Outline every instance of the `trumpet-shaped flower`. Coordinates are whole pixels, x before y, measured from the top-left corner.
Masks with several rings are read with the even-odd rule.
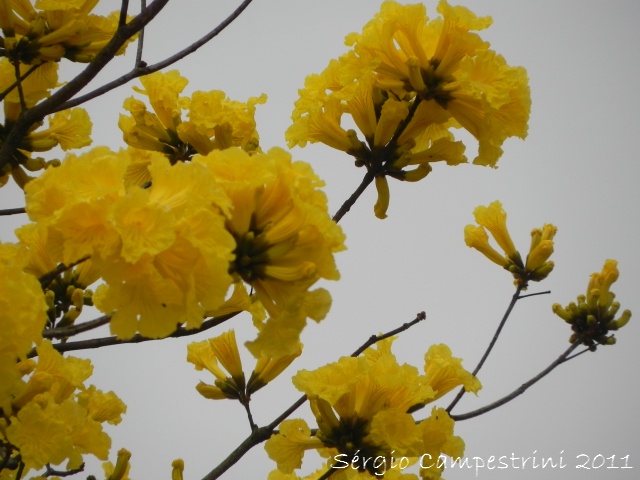
[[[12,244],[0,244],[0,288],[3,293],[0,297],[0,343],[0,352],[8,357],[11,362],[24,357],[33,346],[41,341],[41,333],[47,321],[46,313],[47,308],[41,287],[36,277],[29,273],[24,273],[27,263],[24,249]]]
[[[188,352],[187,361],[194,364],[197,370],[206,369],[215,376],[215,384],[211,385],[201,381],[196,388],[200,394],[207,398],[216,400],[225,398],[236,399],[245,404],[249,402],[252,394],[274,379],[291,364],[291,362],[301,354],[301,347],[293,354],[278,358],[272,358],[262,355],[258,361],[247,383],[243,370],[234,330],[230,330],[215,338],[200,342],[195,342],[188,345]]]
[[[6,56],[11,60],[36,65],[45,62],[57,62],[64,57],[72,61],[86,63],[92,61],[96,55],[113,37],[118,27],[120,12],[114,11],[108,16],[101,16],[90,13],[98,2],[94,0],[74,1],[36,1],[37,9],[29,2],[18,0],[8,0],[3,8],[4,14],[0,16],[0,26],[4,34],[3,42]],[[134,38],[130,38],[118,51],[117,55],[124,53],[126,46]]]
[[[373,212],[380,218],[385,218],[389,200],[389,188],[385,177],[390,176],[399,180],[419,181],[428,175],[434,162],[441,161],[454,165],[466,162],[463,144],[455,139],[452,129],[463,128],[476,138],[479,146],[474,164],[494,167],[502,153],[501,146],[508,137],[526,137],[530,105],[530,99],[527,75],[523,68],[509,66],[503,57],[491,50],[476,32],[489,26],[492,19],[477,17],[464,7],[452,7],[442,0],[437,9],[443,18],[428,19],[424,5],[400,5],[394,1],[384,1],[379,13],[358,33],[349,34],[345,42],[352,49],[336,60],[332,60],[323,72],[308,76],[292,114],[293,122],[286,135],[289,146],[305,146],[307,142],[321,142],[354,156],[356,166],[365,166],[376,182],[379,197]],[[362,135],[340,125],[344,116],[350,116]]]
[[[313,371],[302,370],[293,379],[294,385],[307,395],[318,426],[315,436],[303,420],[290,420],[282,424],[280,433],[267,441],[265,448],[270,457],[277,462],[279,470],[288,474],[301,467],[305,450],[314,449],[333,459],[340,458],[359,472],[380,475],[388,469],[392,457],[420,457],[424,452],[435,453],[435,459],[440,453],[462,455],[463,442],[452,434],[453,422],[444,410],[434,409],[430,418],[417,423],[409,412],[432,401],[457,385],[464,383],[477,390],[479,384],[461,371],[445,346],[432,347],[426,357],[426,375],[420,375],[417,369],[409,365],[399,365],[391,351],[392,338],[378,342],[377,348],[368,348],[361,358],[346,357]],[[374,462],[373,458],[386,459],[386,462]]]
[[[293,162],[287,153],[279,149],[272,149],[267,154],[257,153],[250,155],[237,147],[223,151],[215,150],[205,156],[193,158],[195,163],[207,167],[230,199],[233,207],[225,225],[237,243],[231,270],[236,282],[242,282],[252,288],[269,316],[267,323],[253,318],[260,332],[258,338],[249,345],[256,358],[262,353],[274,358],[294,353],[298,347],[300,333],[308,316],[319,321],[325,315],[330,303],[328,295],[323,289],[309,290],[320,278],[337,280],[339,276],[333,257],[334,253],[343,249],[344,237],[341,230],[328,216],[326,196],[319,189],[323,184],[306,163]]]
[[[4,416],[0,421],[0,440],[15,447],[11,459],[21,462],[25,473],[33,469],[39,469],[48,464],[56,465],[66,461],[66,468],[73,469],[81,466],[83,454],[91,454],[105,461],[110,447],[110,439],[102,429],[102,422],[117,424],[127,407],[112,392],[104,393],[91,386],[85,388],[84,381],[91,375],[92,369],[89,361],[70,357],[63,357],[55,351],[49,341],[44,341],[37,347],[38,361],[28,360],[12,365],[23,376],[29,375],[20,381],[20,387],[11,400],[11,408],[4,410]]]
[[[555,226],[548,224],[541,229],[534,229],[531,233],[532,240],[525,264],[520,254],[516,249],[506,225],[507,215],[499,201],[494,201],[488,206],[479,206],[474,211],[474,216],[479,226],[467,225],[464,231],[465,243],[470,247],[479,251],[492,261],[512,273],[516,285],[521,289],[526,289],[529,281],[540,281],[547,277],[552,270],[554,265],[549,259],[553,251],[553,239],[557,230]],[[491,234],[503,253],[496,250],[489,242],[487,231]]]
[[[196,92],[189,98],[179,96],[189,82],[175,70],[165,73],[157,72],[140,78],[144,88],[134,90],[147,96],[153,111],[148,111],[144,102],[132,97],[125,101],[124,106],[131,116],[121,115],[119,123],[126,143],[133,147],[140,149],[161,152],[173,163],[190,160],[196,153],[204,155],[215,149],[222,150],[236,145],[247,151],[258,150],[258,135],[256,131],[254,118],[255,106],[266,101],[266,96],[252,97],[246,103],[229,100],[222,91]]]
[[[616,343],[616,338],[608,332],[618,330],[627,324],[631,317],[631,311],[626,309],[618,317],[618,312],[620,308],[620,303],[614,300],[616,295],[610,291],[611,286],[618,278],[619,274],[616,260],[607,259],[601,272],[592,273],[587,289],[586,295],[578,295],[577,303],[573,302],[564,307],[556,303],[552,307],[554,313],[571,325],[573,333],[570,338],[571,343],[578,341],[595,351],[597,344],[604,345],[611,345]]]
[[[181,323],[192,329],[201,324],[205,311],[216,310],[224,301],[232,279],[228,273],[235,246],[234,238],[226,231],[224,214],[230,211],[229,199],[215,182],[207,168],[201,164],[182,164],[173,166],[160,154],[145,156],[149,163],[146,168],[153,181],[151,188],[125,182],[126,173],[137,152],[112,152],[105,148],[99,148],[79,157],[69,156],[58,168],[48,170],[27,189],[27,210],[46,238],[48,252],[54,264],[61,262],[69,265],[87,257],[91,257],[91,269],[87,278],[99,276],[106,282],[97,288],[93,298],[94,305],[111,316],[111,331],[122,338],[129,338],[137,333],[153,337],[162,337],[171,334]],[[21,240],[34,251],[36,237],[23,234]]]
[[[11,176],[22,189],[32,177],[26,172],[34,172],[59,164],[59,160],[46,161],[42,158],[32,156],[33,152],[45,152],[59,145],[64,151],[86,146],[91,143],[92,122],[84,109],[76,108],[56,113],[48,117],[48,128],[41,128],[42,122],[36,123],[20,140],[16,149],[0,171],[0,175]],[[47,97],[52,89],[57,85],[57,64],[47,63],[30,72],[26,66],[19,66],[18,71],[25,77],[20,80],[20,88],[17,87],[16,70],[6,58],[0,58],[0,91],[6,92],[6,97],[3,98],[4,122],[0,127],[0,145],[11,132],[14,124],[24,108],[31,108],[40,100]]]

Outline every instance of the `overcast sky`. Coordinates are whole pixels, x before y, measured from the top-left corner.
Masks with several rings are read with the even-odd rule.
[[[639,175],[640,46],[640,3],[633,1],[559,1],[468,0],[462,3],[478,14],[493,16],[494,26],[481,34],[512,65],[522,65],[529,71],[533,105],[528,139],[507,141],[497,170],[470,165],[435,168],[428,178],[414,185],[391,181],[390,217],[382,222],[373,216],[374,190],[368,191],[341,223],[347,235],[348,250],[337,257],[343,280],[327,285],[335,301],[327,319],[303,331],[304,354],[289,370],[316,368],[354,350],[372,334],[393,329],[424,310],[429,318],[402,336],[394,345],[399,359],[423,368],[423,354],[432,343],[447,343],[470,371],[475,366],[510,300],[514,288],[509,275],[464,244],[463,228],[473,221],[473,208],[499,199],[508,213],[508,225],[518,249],[527,254],[530,230],[549,222],[557,225],[555,270],[544,283],[530,285],[530,293],[551,289],[551,294],[521,300],[480,377],[484,386],[478,398],[469,395],[456,407],[455,414],[473,410],[504,396],[544,368],[568,346],[569,327],[551,312],[552,303],[566,304],[585,291],[590,273],[600,271],[606,258],[619,260],[620,278],[612,289],[623,306],[639,314],[640,257],[637,253],[640,198],[637,187]],[[456,433],[466,441],[466,456],[564,457],[565,470],[510,469],[479,472],[478,478],[522,480],[555,479],[592,479],[631,480],[640,472],[640,415],[638,317],[617,334],[618,344],[582,356],[561,367],[513,402],[480,418],[456,423]],[[185,459],[185,479],[200,479],[250,433],[240,404],[207,401],[194,390],[198,380],[212,380],[186,362],[186,344],[221,334],[217,329],[186,339],[114,347],[85,353],[95,364],[93,382],[102,390],[114,390],[130,408],[121,425],[110,430],[114,454],[122,446],[132,451],[132,479],[169,478],[172,459]],[[257,0],[218,38],[175,67],[191,81],[186,91],[221,89],[237,101],[266,92],[270,101],[258,108],[257,119],[262,147],[283,146],[292,106],[307,74],[321,71],[330,59],[344,53],[343,36],[360,29],[380,7],[374,0]],[[240,1],[173,1],[147,32],[146,62],[152,63],[170,55],[218,24]],[[351,158],[322,145],[292,150],[294,158],[308,161],[326,181],[332,214],[356,187],[365,171],[354,168]],[[122,146],[117,120],[123,99],[131,94],[130,87],[121,87],[88,107],[94,118],[94,145]],[[286,375],[255,395],[252,407],[257,424],[267,424],[299,397]],[[259,446],[227,474],[226,478],[265,478],[274,465]],[[578,469],[577,465],[602,458],[614,456],[618,467],[626,454],[633,469]],[[248,317],[231,324],[242,341],[252,338]],[[1,189],[2,201],[7,208],[21,205],[16,191]],[[443,475],[449,480],[474,478],[473,471],[448,471]],[[12,225],[4,223],[1,239],[10,240]],[[132,58],[119,60],[122,71],[132,63]],[[435,15],[436,1],[428,1],[427,10]],[[306,404],[297,413],[310,419]],[[118,75],[116,68],[101,79]],[[447,407],[449,396],[437,404]]]

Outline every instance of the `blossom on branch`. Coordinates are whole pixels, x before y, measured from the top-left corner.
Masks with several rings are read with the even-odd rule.
[[[391,351],[392,338],[377,343],[377,347],[367,349],[362,357],[344,357],[336,362],[312,371],[301,370],[293,379],[294,385],[307,396],[318,425],[317,433],[312,434],[305,421],[298,419],[286,420],[281,424],[280,433],[271,437],[264,446],[270,458],[277,462],[279,470],[288,475],[301,466],[305,450],[316,449],[323,457],[328,457],[327,468],[334,468],[334,478],[352,478],[349,471],[354,469],[374,476],[393,470],[391,458],[407,457],[415,461],[426,452],[434,459],[443,454],[456,458],[464,453],[464,444],[460,438],[453,435],[453,422],[444,409],[433,408],[430,418],[417,422],[410,413],[430,403],[455,387],[462,385],[475,393],[480,387],[479,381],[459,366],[460,360],[452,358],[446,346],[433,346],[426,355],[425,375],[421,375],[415,367],[405,364],[400,366]],[[423,478],[439,479],[442,466],[435,464],[421,470]],[[340,461],[354,468],[339,468]]]
[[[233,146],[240,147],[249,152],[259,150],[257,133],[254,119],[255,105],[266,102],[266,96],[252,97],[245,103],[228,99],[222,91],[214,90],[206,92],[197,91],[189,98],[179,96],[189,81],[174,70],[165,73],[157,72],[140,78],[143,89],[135,88],[136,91],[147,96],[153,112],[147,110],[145,103],[133,97],[125,99],[124,107],[131,115],[120,115],[119,125],[126,143],[135,148],[140,149],[161,152],[173,163],[190,160],[195,154],[205,155],[215,149],[222,150]]]
[[[516,249],[506,226],[507,215],[499,201],[494,201],[488,206],[478,206],[474,211],[475,220],[479,225],[466,225],[464,232],[465,242],[467,246],[478,250],[490,260],[512,273],[515,285],[522,290],[526,289],[529,281],[540,281],[547,277],[553,269],[554,263],[548,260],[553,252],[553,241],[557,228],[550,224],[546,224],[540,229],[534,229],[531,233],[532,240],[526,262],[523,262],[520,254]],[[491,234],[503,253],[498,252],[489,242],[487,231]]]
[[[304,146],[309,142],[321,142],[352,155],[357,166],[364,166],[375,177],[378,197],[374,213],[380,218],[385,218],[389,200],[388,176],[405,181],[418,181],[428,175],[434,162],[443,161],[452,166],[466,162],[465,145],[456,140],[452,129],[464,128],[478,140],[478,152],[472,163],[494,167],[502,153],[501,146],[508,137],[526,137],[530,106],[528,79],[524,68],[509,66],[502,56],[489,49],[489,43],[481,39],[475,31],[487,28],[491,23],[490,17],[477,17],[464,7],[452,7],[442,0],[437,7],[442,18],[428,19],[424,5],[400,5],[394,1],[385,1],[379,13],[363,28],[362,33],[348,35],[345,43],[353,48],[336,60],[332,60],[322,73],[308,76],[292,114],[293,123],[285,133],[289,146]],[[343,117],[349,117],[360,132],[342,126]]]
[[[292,162],[290,155],[283,150],[275,148],[265,153],[249,154],[237,147],[225,150],[213,150],[206,156],[196,156],[192,162],[206,167],[231,201],[231,212],[226,221],[226,227],[235,240],[234,259],[230,268],[235,282],[245,285],[252,290],[269,317],[266,322],[254,314],[254,323],[259,332],[258,338],[247,345],[257,358],[262,354],[275,358],[293,354],[298,348],[300,334],[308,317],[318,321],[324,318],[330,306],[330,296],[325,289],[310,290],[319,279],[337,280],[339,276],[333,254],[344,249],[344,236],[341,229],[329,216],[326,196],[320,189],[324,184],[305,162]]]
[[[13,362],[13,367],[21,376],[18,389],[13,393],[9,408],[2,407],[2,416],[0,420],[0,440],[3,444],[4,462],[17,458],[24,463],[25,473],[33,469],[40,469],[47,464],[58,465],[64,462],[67,469],[77,469],[83,464],[83,454],[91,454],[105,461],[111,444],[109,436],[102,429],[102,423],[118,424],[127,406],[112,392],[105,393],[92,386],[87,387],[83,384],[93,372],[89,361],[71,357],[63,357],[54,350],[50,342],[45,340],[37,346],[38,360],[25,360],[19,363]],[[6,387],[5,379],[0,380],[0,397]]]
[[[609,335],[609,331],[615,331],[626,325],[631,317],[631,311],[626,309],[617,317],[620,307],[620,303],[614,300],[616,295],[610,291],[611,286],[618,278],[619,274],[616,261],[608,258],[605,262],[601,273],[596,272],[592,274],[587,288],[586,295],[578,295],[577,303],[573,302],[564,307],[556,303],[552,307],[554,313],[571,325],[573,333],[568,341],[572,342],[579,341],[584,345],[588,346],[591,350],[595,350],[597,345],[612,345],[616,343],[616,339],[613,335]]]
[[[0,24],[3,34],[0,38],[0,44],[4,49],[4,55],[11,60],[31,65],[46,62],[57,62],[64,58],[76,62],[86,63],[92,61],[100,50],[112,39],[118,27],[120,12],[116,10],[106,17],[90,13],[98,2],[94,0],[75,0],[71,1],[49,0],[40,0],[36,2],[37,10],[29,1],[17,0],[2,1],[0,12]],[[118,51],[117,55],[124,53],[127,45],[134,38],[130,38]]]

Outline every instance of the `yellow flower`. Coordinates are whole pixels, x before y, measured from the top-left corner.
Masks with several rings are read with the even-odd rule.
[[[441,455],[446,455],[453,459],[461,458],[464,453],[465,443],[459,436],[453,436],[454,422],[449,416],[445,409],[433,407],[430,418],[425,419],[418,425],[421,441],[418,446],[421,458],[421,466],[420,475],[422,479],[439,480],[444,467],[438,460]]]
[[[182,459],[177,459],[172,462],[172,480],[183,480],[184,462]]]
[[[63,357],[55,351],[49,341],[43,341],[37,348],[37,362],[30,360],[16,365],[23,375],[30,375],[11,402],[11,409],[5,410],[8,419],[6,427],[3,431],[5,440],[15,446],[24,465],[25,473],[32,469],[39,469],[48,464],[58,464],[67,461],[67,468],[78,468],[83,462],[82,455],[89,453],[105,460],[110,446],[110,439],[102,429],[102,422],[117,423],[127,407],[111,392],[104,393],[92,387],[86,388],[83,383],[91,374],[92,368],[89,361],[70,357]]]
[[[464,231],[465,242],[469,247],[474,248],[482,253],[490,260],[511,272],[514,278],[514,282],[520,289],[526,289],[529,281],[540,281],[547,277],[553,268],[554,264],[548,260],[553,252],[553,238],[557,230],[555,226],[548,224],[541,229],[534,229],[531,233],[532,239],[526,263],[523,262],[520,253],[516,250],[506,225],[507,215],[499,201],[494,201],[488,206],[479,206],[474,211],[476,222],[481,226],[467,225]],[[489,239],[486,231],[489,231],[504,253],[500,253],[489,244]]]
[[[279,434],[272,436],[265,444],[265,449],[270,458],[276,462],[279,470],[285,473],[291,473],[302,466],[302,460],[306,450],[312,449],[323,448],[323,443],[316,437],[312,437],[310,429],[304,420],[298,419],[284,420],[280,425],[279,430]]]
[[[6,55],[9,59],[19,61],[26,64],[38,64],[42,62],[57,62],[63,57],[76,62],[90,62],[114,35],[118,26],[119,15],[117,11],[106,17],[90,14],[97,2],[93,0],[71,1],[41,0],[36,3],[38,10],[28,2],[16,0],[8,0],[6,7],[6,15],[2,20],[2,28],[6,35],[5,40]],[[134,39],[129,39],[116,54],[122,54],[128,43]]]
[[[41,287],[36,277],[24,271],[27,263],[27,259],[24,250],[15,245],[0,243],[0,288],[3,293],[0,297],[0,343],[0,352],[12,357],[12,361],[25,356],[34,344],[38,344],[41,340],[42,331],[45,326],[47,319],[46,315],[47,307]]]
[[[247,402],[248,399],[245,394],[245,388],[246,384],[234,331],[230,330],[217,337],[201,342],[195,342],[188,345],[188,352],[187,361],[194,364],[197,370],[206,369],[216,377],[215,386],[200,382],[196,388],[205,398],[216,399],[229,398]],[[218,363],[226,370],[228,374],[221,369]]]
[[[258,135],[256,131],[254,118],[255,106],[266,102],[266,96],[252,97],[245,103],[229,100],[222,91],[196,92],[189,98],[179,96],[188,83],[187,79],[181,76],[178,71],[174,70],[164,73],[158,72],[142,77],[143,89],[135,88],[136,91],[147,96],[154,112],[149,112],[142,101],[132,98],[125,100],[124,107],[132,116],[120,115],[119,126],[123,132],[125,142],[134,148],[161,152],[173,163],[190,160],[195,153],[204,155],[215,149],[221,150],[234,146],[238,146],[250,152],[258,149]],[[182,117],[186,109],[188,120]]]
[[[410,413],[412,406],[422,406],[447,392],[456,385],[463,384],[473,391],[479,389],[479,383],[461,368],[459,359],[452,358],[449,349],[443,345],[432,347],[426,355],[426,376],[419,375],[416,369],[409,365],[399,365],[391,351],[392,338],[377,342],[376,348],[368,348],[360,358],[346,357],[311,372],[302,370],[293,379],[294,385],[307,395],[318,426],[315,436],[303,420],[289,420],[282,423],[279,434],[272,436],[265,445],[268,456],[277,462],[281,476],[273,474],[273,478],[300,478],[286,476],[302,466],[305,450],[316,449],[322,456],[330,458],[327,469],[336,463],[349,466],[350,474],[340,469],[334,470],[337,478],[366,478],[370,475],[389,474],[390,478],[417,478],[413,476],[404,477],[401,469],[391,467],[392,458],[406,457],[411,465],[425,454],[432,455],[435,464],[440,454],[456,457],[463,455],[464,444],[460,438],[453,435],[453,421],[444,410],[434,408],[429,418],[416,422]],[[441,467],[426,463],[420,473],[425,478],[440,478]]]
[[[402,91],[414,92],[418,99],[436,104],[448,112],[453,126],[462,126],[479,140],[479,154],[473,163],[494,166],[501,153],[500,146],[508,136],[526,136],[530,104],[526,72],[521,67],[510,67],[501,56],[488,49],[489,44],[472,31],[486,29],[492,23],[489,17],[477,17],[465,7],[451,7],[444,1],[440,2],[437,9],[443,20],[429,20],[423,5],[402,5],[388,1],[383,3],[380,12],[364,28],[362,34],[351,34],[347,39],[347,44],[352,45],[361,65],[373,65],[378,86],[397,92]]]
[[[216,399],[226,398],[237,399],[244,403],[248,403],[252,394],[274,379],[301,354],[301,345],[294,354],[278,358],[272,358],[262,355],[258,361],[247,383],[243,371],[234,331],[230,330],[217,337],[201,342],[195,342],[188,345],[188,352],[187,361],[194,364],[197,370],[206,369],[216,377],[215,385],[210,385],[203,382],[199,383],[196,388],[205,398]]]
[[[616,260],[607,259],[601,272],[592,274],[587,288],[586,295],[579,295],[576,303],[572,302],[564,308],[557,303],[552,306],[553,312],[572,326],[573,333],[570,338],[570,342],[578,341],[595,351],[597,344],[606,345],[616,344],[616,339],[613,335],[609,335],[610,331],[618,330],[627,324],[631,317],[631,310],[625,310],[616,318],[621,304],[615,300],[615,294],[610,291],[610,287],[618,278],[619,274]]]
[[[230,269],[238,281],[242,281],[254,289],[258,298],[271,318],[265,324],[258,320],[259,336],[250,348],[257,358],[262,353],[275,358],[294,353],[298,349],[299,335],[308,317],[320,320],[328,308],[328,296],[320,290],[310,291],[310,287],[321,278],[335,280],[340,278],[332,255],[343,248],[344,237],[341,230],[328,215],[326,197],[320,189],[323,184],[306,163],[292,162],[288,153],[275,148],[266,153],[248,154],[237,147],[222,151],[215,150],[205,157],[194,157],[194,163],[205,165],[213,172],[213,176],[229,197],[233,205],[230,217],[226,222],[227,228],[236,241],[235,258]],[[276,340],[271,335],[287,335]]]
[[[302,352],[302,346],[300,346],[298,350],[291,355],[287,355],[277,358],[273,358],[263,354],[258,359],[255,367],[247,383],[247,391],[249,395],[261,388],[281,374]]]
[[[130,469],[130,461],[131,453],[122,447],[117,453],[117,458],[115,467],[110,461],[103,464],[103,468],[107,480],[129,480],[128,473]]]
[[[205,311],[212,311],[221,306],[225,300],[231,281],[229,267],[236,242],[225,226],[225,217],[230,211],[231,203],[206,166],[193,163],[172,166],[161,154],[144,155],[145,170],[152,180],[151,186],[128,183],[124,180],[131,164],[138,164],[136,150],[114,152],[102,147],[78,157],[70,156],[57,169],[49,169],[27,187],[27,209],[31,219],[46,230],[47,245],[62,245],[59,249],[48,248],[51,262],[69,264],[91,255],[91,268],[87,270],[87,280],[95,280],[99,275],[106,283],[98,287],[93,297],[94,304],[105,313],[112,314],[111,331],[122,338],[129,338],[137,333],[157,338],[172,334],[178,323],[194,329],[202,323]]]
[[[437,9],[443,18],[430,20],[423,5],[400,5],[393,1],[385,1],[379,13],[363,29],[362,34],[349,34],[345,43],[353,48],[336,60],[331,60],[324,72],[308,76],[292,114],[293,123],[285,134],[289,147],[319,141],[353,156],[357,167],[365,166],[375,180],[379,196],[373,211],[378,218],[385,218],[389,200],[388,176],[405,181],[419,181],[431,172],[431,163],[441,161],[454,165],[466,162],[463,143],[455,141],[451,128],[464,128],[478,140],[478,151],[474,164],[494,166],[502,153],[501,144],[511,136],[526,137],[530,105],[528,81],[525,69],[511,66],[473,31],[488,28],[491,18],[479,18],[463,7],[451,7],[442,0]],[[355,130],[346,130],[341,124],[344,115],[349,115],[365,138],[360,139]]]
[[[25,144],[23,148],[30,151],[46,151],[51,149],[58,145],[65,151],[71,149],[84,147],[91,144],[90,136],[92,128],[92,124],[86,111],[80,107],[56,113],[49,119],[49,128],[35,132],[30,133],[25,140]]]

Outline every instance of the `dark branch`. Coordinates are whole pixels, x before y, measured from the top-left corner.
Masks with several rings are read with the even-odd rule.
[[[522,394],[530,387],[539,381],[557,367],[568,360],[571,353],[582,343],[580,339],[575,342],[561,355],[545,369],[531,379],[523,384],[511,393],[500,399],[484,407],[464,414],[450,416],[455,421],[470,419],[488,412],[505,404]]]
[[[55,111],[63,110],[77,106],[125,84],[136,78],[153,73],[171,65],[192,53],[208,42],[220,33],[242,13],[252,0],[244,0],[240,6],[228,17],[215,28],[200,39],[188,47],[160,62],[150,65],[145,65],[141,58],[135,68],[126,74],[86,94],[69,101],[59,106]]]
[[[7,216],[17,214],[22,214],[26,213],[26,209],[23,207],[19,208],[6,209],[0,210],[0,216]]]
[[[240,312],[233,313],[212,318],[203,322],[200,327],[193,329],[188,329],[184,327],[178,327],[175,332],[166,337],[160,338],[149,338],[138,334],[129,339],[123,340],[115,336],[98,338],[72,342],[65,342],[52,345],[59,352],[63,352],[99,348],[106,346],[127,344],[161,340],[168,338],[176,338],[194,335],[207,330],[223,323],[239,314]],[[38,356],[34,348],[26,357],[30,358]]]

